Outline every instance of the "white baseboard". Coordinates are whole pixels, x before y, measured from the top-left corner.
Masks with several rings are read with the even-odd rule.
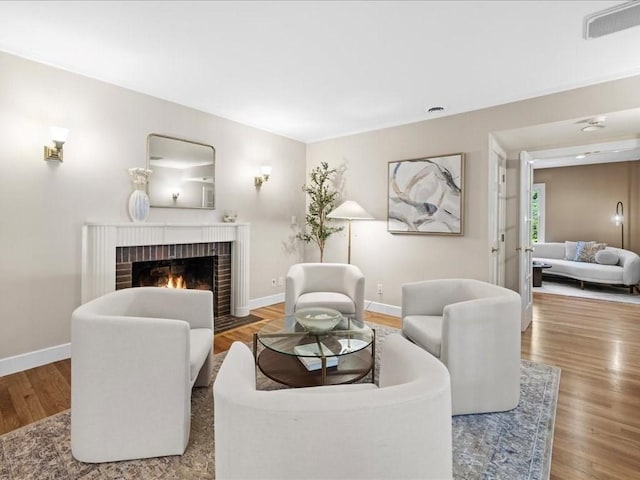
[[[377,302],[369,301],[365,301],[365,310],[368,311],[384,314],[400,318],[401,314],[401,307],[393,305],[385,304]]]
[[[249,305],[250,305],[250,309],[254,309],[268,306],[283,302],[285,301],[285,297],[284,293],[281,293],[273,295],[250,300]]]
[[[70,358],[71,354],[71,343],[60,345],[1,359],[0,360],[0,377],[14,373],[26,370],[57,361]]]

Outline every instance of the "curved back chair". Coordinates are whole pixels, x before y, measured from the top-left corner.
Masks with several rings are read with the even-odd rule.
[[[335,309],[346,315],[353,315],[359,321],[364,321],[364,297],[365,279],[359,268],[353,265],[337,263],[302,263],[291,266],[286,277],[285,302],[285,312],[287,316],[302,308],[309,307],[322,307]]]
[[[215,425],[215,478],[219,480],[234,479],[286,480],[301,479],[387,479],[414,478],[443,480],[452,478],[452,435],[450,381],[446,368],[436,359],[398,334],[391,334],[385,340],[381,356],[379,386],[369,383],[263,391],[256,390],[255,360],[248,346],[238,342],[233,344],[222,365],[213,386]]]
[[[84,304],[73,312],[71,321],[72,351],[71,447],[73,456],[80,461],[92,463],[183,454],[188,442],[191,418],[191,387],[195,386],[209,386],[212,371],[213,339],[213,296],[211,291],[172,289],[155,287],[139,287],[115,291]]]
[[[453,409],[454,416],[460,414],[505,411],[515,408],[519,404],[520,388],[520,342],[521,300],[519,294],[509,289],[473,279],[443,279],[410,283],[402,285],[402,331],[405,336],[442,361],[447,367],[451,376]]]

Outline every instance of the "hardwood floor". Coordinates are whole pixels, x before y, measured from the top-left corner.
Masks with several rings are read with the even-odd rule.
[[[0,378],[0,435],[69,408],[71,393],[70,389],[71,369],[69,360],[64,360],[6,376]]]
[[[533,324],[522,337],[522,358],[559,366],[562,370],[555,428],[551,480],[608,479],[621,480],[640,479],[640,306],[634,305],[541,294],[535,294]],[[70,400],[70,362],[66,360],[0,378],[0,435],[69,408]],[[249,342],[262,321],[215,335],[215,352],[227,351],[233,341]],[[266,319],[276,318],[283,315],[283,303],[274,306],[257,309],[251,313]],[[399,328],[400,319],[368,312],[367,320]]]
[[[536,294],[534,301],[534,317],[532,326],[522,337],[522,357],[535,361],[559,366],[562,370],[555,428],[551,479],[640,479],[640,306],[635,305],[541,294]]]

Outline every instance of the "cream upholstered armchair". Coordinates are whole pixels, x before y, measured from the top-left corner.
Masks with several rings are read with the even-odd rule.
[[[209,386],[212,370],[213,340],[213,299],[211,291],[173,289],[154,287],[140,287],[114,291],[80,306],[72,314],[71,446],[73,455],[78,460],[92,463],[181,454],[186,450],[190,431],[192,386]]]
[[[364,321],[364,297],[365,279],[359,268],[353,265],[337,263],[299,263],[291,266],[286,277],[285,302],[285,315],[291,315],[297,310],[307,307],[325,307],[337,310],[344,314],[355,316],[356,320]]]
[[[233,343],[218,373],[213,387],[215,436],[215,478],[219,480],[235,479],[286,480],[313,479],[452,479],[452,435],[450,381],[446,368],[436,359],[398,334],[391,334],[384,341],[380,363],[379,386],[369,383],[264,391],[256,390],[255,360],[249,348],[240,342]]]
[[[405,336],[441,360],[447,367],[451,376],[453,415],[503,411],[515,408],[519,404],[520,386],[520,334],[521,300],[518,293],[499,286],[472,279],[443,279],[410,283],[402,285],[402,331]]]

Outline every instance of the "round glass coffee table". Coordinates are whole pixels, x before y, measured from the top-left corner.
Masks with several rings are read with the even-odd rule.
[[[257,366],[264,375],[277,382],[294,387],[302,387],[352,383],[364,378],[370,371],[373,382],[375,359],[375,330],[362,322],[346,317],[332,330],[321,334],[309,333],[290,316],[267,322],[253,338],[253,350]]]

